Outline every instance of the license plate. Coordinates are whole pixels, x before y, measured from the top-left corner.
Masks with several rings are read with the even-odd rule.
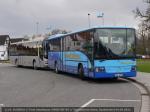
[[[122,77],[124,75],[122,74],[115,74],[115,77]]]

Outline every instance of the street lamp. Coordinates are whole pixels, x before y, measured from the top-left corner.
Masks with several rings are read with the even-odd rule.
[[[102,24],[104,27],[104,13],[97,12],[97,18],[102,18]]]
[[[53,28],[51,26],[50,26],[45,29],[49,31]]]
[[[36,31],[37,36],[38,34],[39,27],[38,29],[39,25],[39,22],[36,22],[36,28],[37,26]]]
[[[88,12],[88,17],[89,29],[91,26],[90,15]]]
[[[52,33],[51,32],[52,27],[50,26],[45,29],[48,30],[48,35]]]

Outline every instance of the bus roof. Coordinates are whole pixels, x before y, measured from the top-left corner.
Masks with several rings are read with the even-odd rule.
[[[36,40],[32,41],[21,41],[13,43],[11,43],[11,45],[16,44],[28,43],[35,42],[43,42],[40,40]]]
[[[59,38],[73,34],[78,33],[85,31],[91,30],[94,29],[135,29],[131,27],[121,26],[94,26],[96,27],[82,29],[75,31],[65,34],[59,34],[53,35],[48,37],[47,40],[56,39],[54,38]]]

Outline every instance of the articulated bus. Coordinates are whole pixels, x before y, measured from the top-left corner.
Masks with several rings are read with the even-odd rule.
[[[50,36],[47,40],[49,45],[48,60],[48,64],[49,68],[53,69],[57,73],[60,71],[66,72],[79,75],[80,78],[83,79],[86,77],[95,78],[108,78],[129,77],[135,77],[136,75],[136,62],[135,58],[136,44],[135,28],[119,27],[93,27],[95,28],[91,28],[74,32],[67,34],[58,35]]]
[[[13,43],[10,44],[10,61],[11,63],[16,65],[17,66],[24,66],[33,67],[34,69],[46,67],[48,66],[48,64],[47,60],[48,56],[47,52],[49,52],[45,49],[49,49],[46,47],[48,47],[46,43],[46,40],[42,41],[38,41],[34,40],[35,41],[24,41]]]

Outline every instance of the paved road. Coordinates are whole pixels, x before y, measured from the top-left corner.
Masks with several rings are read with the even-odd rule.
[[[84,81],[81,80],[77,77],[71,76],[70,74],[66,75],[66,73],[59,74],[55,74],[54,72],[46,70],[35,70],[28,68],[18,68],[12,65],[6,64],[0,64],[0,104],[4,104],[6,106],[66,106],[71,106],[75,107],[86,106],[93,106],[116,107],[127,107],[125,106],[131,107],[135,107],[135,112],[138,112],[140,108],[141,102],[141,98],[139,90],[133,85],[130,83],[124,80],[89,80],[91,79]],[[92,99],[96,99],[97,100],[92,100]]]

